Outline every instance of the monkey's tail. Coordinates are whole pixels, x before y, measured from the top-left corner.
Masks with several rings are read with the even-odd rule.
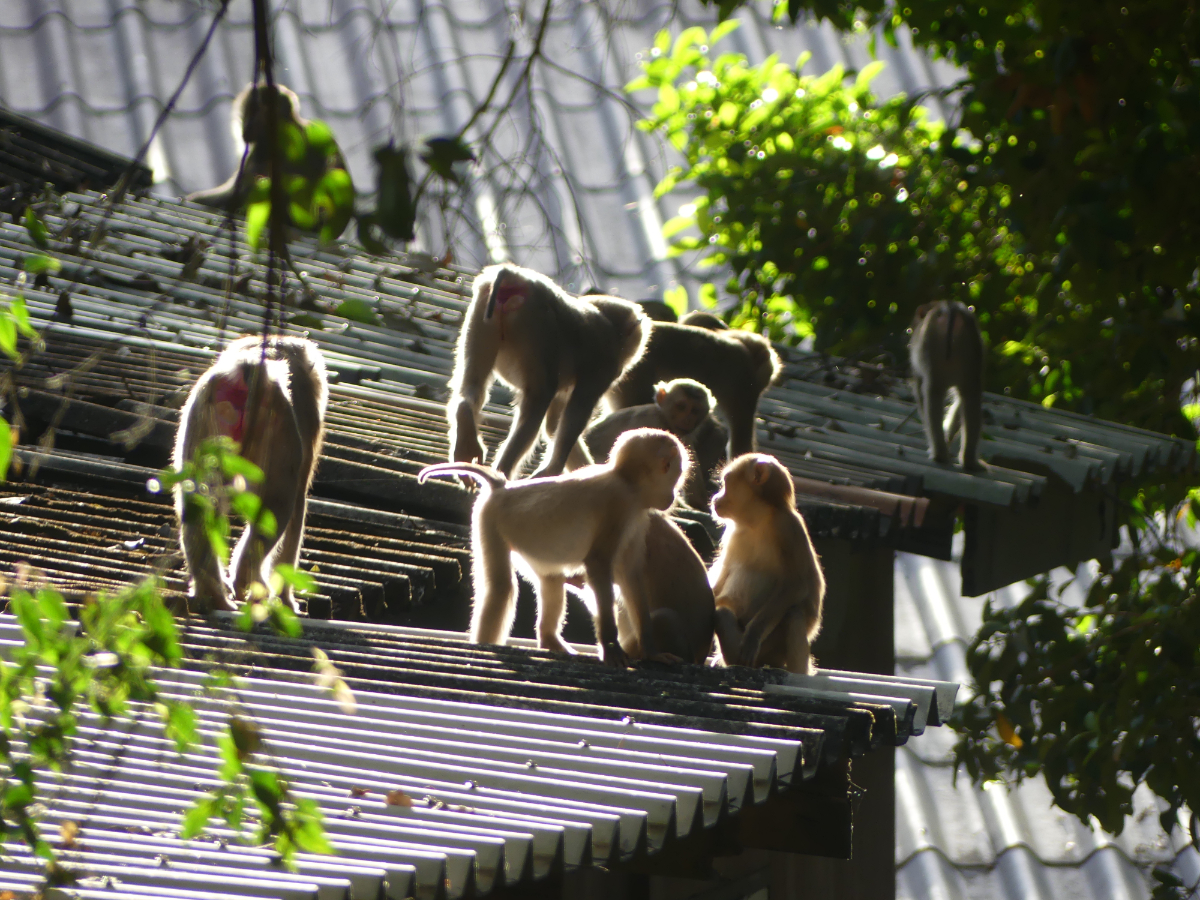
[[[473,478],[482,484],[494,490],[501,489],[506,486],[507,480],[504,475],[486,466],[475,463],[463,462],[448,462],[425,467],[418,474],[418,482],[423,483],[430,477],[453,475],[463,475]]]
[[[485,312],[484,318],[489,320],[493,318],[499,290],[505,277],[512,274],[508,268],[501,268],[496,274],[490,289],[489,297]]]

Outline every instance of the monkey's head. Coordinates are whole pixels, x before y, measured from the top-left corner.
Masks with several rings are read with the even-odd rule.
[[[296,125],[301,125],[299,97],[286,86],[278,84],[273,89],[264,83],[249,84],[238,94],[233,103],[233,116],[235,135],[248,145],[264,140],[267,132],[266,106],[274,100],[276,104],[277,123],[289,122]],[[236,133],[240,126],[240,135]]]
[[[713,398],[707,387],[691,379],[676,379],[669,382],[661,382],[655,386],[656,393],[655,402],[662,413],[670,431],[677,435],[686,435],[695,430],[710,412],[714,404]]]
[[[728,464],[722,472],[722,488],[712,499],[712,511],[716,517],[737,522],[751,523],[759,516],[779,508],[794,508],[794,487],[790,473],[776,458],[765,454],[753,453],[740,456]]]
[[[641,428],[625,432],[617,440],[610,454],[611,465],[620,476],[635,487],[647,507],[663,510],[670,508],[675,502],[677,492],[690,467],[690,458],[685,447],[673,434],[659,429]]]

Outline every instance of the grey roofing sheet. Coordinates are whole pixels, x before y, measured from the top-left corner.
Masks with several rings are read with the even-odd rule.
[[[555,3],[543,47],[547,63],[536,69],[532,98],[523,95],[497,129],[468,197],[466,219],[449,222],[456,259],[475,268],[490,261],[487,240],[517,261],[556,275],[578,290],[595,283],[632,297],[653,296],[687,274],[679,262],[667,261],[658,228],[682,200],[655,201],[651,190],[669,162],[660,143],[633,130],[633,110],[619,89],[637,73],[637,55],[651,46],[657,29],[713,22],[712,13],[693,2],[598,3],[569,0]],[[514,27],[527,53],[541,4],[524,4],[524,26],[502,0],[453,1],[290,0],[272,5],[276,9],[278,77],[301,95],[304,114],[327,120],[340,141],[359,189],[371,188],[370,148],[389,139],[455,131],[487,92]],[[124,155],[133,155],[180,79],[212,16],[211,5],[175,0],[31,0],[0,4],[0,104]],[[253,61],[249,3],[235,3],[150,155],[163,193],[175,195],[222,182],[238,163],[228,124],[230,99],[250,78]],[[829,27],[774,28],[756,8],[741,15],[744,27],[721,46],[760,60],[773,51],[790,61],[811,50],[810,70],[820,72],[837,63],[853,67],[870,61],[862,40],[847,42]],[[914,53],[904,37],[899,50],[878,42],[886,67],[875,83],[880,93],[916,92],[951,78],[951,70]],[[431,249],[441,249],[444,223],[430,220],[421,237]],[[499,96],[508,96],[517,66]],[[643,110],[652,94],[635,99]]]
[[[135,891],[194,890],[209,896],[243,895],[293,898],[460,897],[521,885],[590,865],[614,865],[687,841],[743,810],[796,788],[883,741],[902,743],[916,730],[947,716],[956,688],[938,683],[827,672],[821,681],[779,673],[653,666],[627,672],[607,669],[592,659],[552,662],[546,654],[521,647],[482,648],[466,643],[461,634],[368,625],[308,623],[298,642],[261,633],[249,641],[220,618],[187,622],[181,639],[188,659],[183,669],[157,672],[166,695],[194,701],[204,743],[183,756],[174,754],[149,708],[106,728],[92,713],[83,714],[70,772],[42,778],[43,828],[49,837],[68,819],[81,827],[60,861],[83,870],[88,887]],[[240,846],[224,826],[209,828],[202,840],[179,840],[180,813],[198,793],[215,787],[216,736],[233,709],[252,716],[264,732],[264,746],[298,793],[321,806],[336,857],[301,854],[295,874],[271,866],[267,852]],[[320,646],[341,669],[355,694],[355,710],[348,710],[312,682],[310,646]],[[22,888],[44,865],[15,844],[8,844],[0,889]],[[203,697],[197,692],[213,664],[237,675],[235,691]],[[22,640],[15,618],[0,614],[0,653]]]
[[[1095,900],[1144,900],[1150,896],[1149,867],[1165,861],[1190,884],[1200,876],[1200,855],[1187,844],[1186,823],[1170,837],[1161,831],[1157,816],[1164,807],[1144,786],[1134,794],[1135,811],[1121,836],[1113,838],[1052,806],[1050,793],[1039,777],[1009,791],[997,785],[974,789],[965,771],[959,771],[956,785],[952,761],[953,731],[942,729],[896,751],[896,833],[897,897],[906,900],[985,900],[1014,900],[1086,897]],[[958,565],[899,552],[895,566],[895,646],[898,673],[968,683],[964,650],[979,627],[984,600],[1004,606],[1019,603],[1026,589],[1021,583],[979,598],[961,598]],[[1092,575],[1087,563],[1080,567],[1080,584],[1070,589],[1065,599],[1077,598]]]
[[[905,495],[932,495],[1002,506],[1036,503],[1048,476],[1013,468],[1037,463],[1077,490],[1162,470],[1177,471],[1194,463],[1195,447],[1182,440],[993,395],[985,397],[982,455],[994,463],[984,474],[973,475],[929,462],[907,385],[890,374],[867,379],[863,369],[796,349],[779,347],[786,362],[783,380],[763,398],[759,442],[802,478]],[[31,312],[45,327],[50,350],[69,355],[90,344],[104,348],[105,365],[121,370],[121,357],[142,359],[140,383],[123,385],[130,399],[170,404],[223,337],[260,327],[263,271],[242,244],[234,270],[236,289],[229,288],[228,237],[217,214],[175,201],[133,200],[115,210],[103,246],[85,256],[66,242],[89,229],[97,214],[95,195],[77,195],[49,220],[61,242],[52,247],[63,269],[25,288]],[[453,344],[473,274],[461,268],[431,269],[419,256],[375,259],[341,246],[322,248],[301,241],[296,248],[303,276],[290,279],[288,331],[308,334],[320,343],[338,376],[330,422],[352,438],[376,440],[411,458],[410,468],[446,455],[446,432],[441,406],[452,364]],[[801,496],[818,532],[855,538],[884,537],[903,546],[903,530],[919,523],[907,507],[869,506]],[[15,281],[32,246],[22,226],[0,223],[0,277]],[[377,326],[350,321],[330,312],[347,299],[367,304],[380,317]],[[496,444],[510,423],[508,407],[496,401],[487,408],[485,440]],[[371,410],[400,408],[397,428],[378,428]],[[98,371],[79,376],[84,397],[104,390]],[[74,312],[69,323],[54,320],[65,290]],[[194,275],[183,273],[193,252],[204,256]],[[184,363],[173,367],[154,362],[159,355]],[[113,345],[113,335],[129,346]]]

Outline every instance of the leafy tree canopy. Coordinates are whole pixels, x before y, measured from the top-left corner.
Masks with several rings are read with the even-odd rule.
[[[813,15],[847,31],[873,31],[892,43],[905,25],[917,46],[960,67],[964,78],[947,93],[958,112],[948,125],[928,121],[916,98],[876,99],[869,90],[876,63],[859,72],[805,73],[806,59],[751,64],[743,56],[712,50],[734,24],[661,35],[629,90],[657,89],[657,102],[643,127],[667,137],[684,159],[658,187],[689,198],[666,228],[676,253],[695,253],[733,300],[733,323],[770,332],[776,339],[811,339],[817,348],[841,355],[889,357],[903,369],[905,334],[916,306],[931,299],[956,298],[975,306],[989,344],[987,388],[1164,432],[1193,436],[1198,406],[1180,402],[1197,374],[1200,276],[1200,97],[1200,37],[1194,3],[1081,0],[978,0],[971,4],[909,0],[792,0],[775,4],[778,17]],[[975,780],[1043,776],[1060,807],[1120,832],[1136,785],[1145,784],[1169,803],[1162,824],[1170,829],[1181,806],[1200,807],[1200,741],[1194,728],[1200,666],[1200,553],[1187,545],[1200,505],[1193,472],[1130,490],[1126,497],[1132,554],[1091,582],[1083,608],[1062,605],[1043,579],[1027,602],[1009,610],[989,607],[967,657],[975,689],[958,716],[958,757]],[[1164,870],[1156,898],[1195,892]],[[725,20],[744,0],[710,0]],[[710,284],[700,298],[714,305],[718,291]]]

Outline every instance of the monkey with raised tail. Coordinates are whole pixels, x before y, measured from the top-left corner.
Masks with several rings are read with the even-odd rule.
[[[181,543],[190,580],[191,611],[234,610],[237,602],[253,598],[256,583],[264,594],[276,564],[297,565],[303,533],[308,492],[323,439],[323,422],[328,396],[324,358],[315,344],[301,338],[279,337],[263,343],[261,336],[249,336],[233,341],[198,379],[181,411],[173,456],[176,472],[193,459],[204,440],[224,436],[238,442],[240,455],[263,470],[263,482],[246,486],[275,518],[276,532],[268,537],[254,521],[246,525],[231,557],[232,587],[213,549],[198,511],[188,505],[182,488],[176,488],[175,504],[180,526]],[[290,585],[285,585],[280,598],[295,609]]]
[[[931,458],[938,463],[950,462],[947,434],[952,438],[961,426],[963,434],[959,463],[964,470],[977,470],[983,467],[978,458],[978,445],[982,422],[984,347],[977,319],[970,309],[958,301],[937,301],[921,305],[915,314],[909,346],[913,377],[914,396],[924,427]],[[952,390],[954,397],[953,404],[943,420],[946,396]]]
[[[565,475],[509,482],[503,474],[476,463],[456,462],[428,466],[419,473],[419,482],[433,476],[465,475],[479,482],[484,490],[474,506],[472,521],[472,565],[475,594],[470,636],[477,643],[504,644],[511,630],[516,589],[511,553],[519,554],[538,579],[538,646],[564,656],[572,651],[560,638],[565,610],[565,581],[582,570],[595,599],[596,634],[601,655],[607,664],[622,665],[627,658],[618,641],[613,590],[616,560],[631,527],[638,524],[645,510],[670,508],[689,461],[680,440],[665,431],[641,429],[622,434],[607,464],[589,466]]]
[[[814,672],[810,646],[820,631],[825,585],[823,572],[802,515],[796,510],[791,474],[773,457],[763,454],[746,454],[730,462],[722,473],[722,489],[712,500],[713,514],[727,524],[718,555],[709,573],[716,601],[716,630],[725,663],[755,667],[777,666],[802,675]]]
[[[450,424],[451,459],[456,462],[484,461],[487,453],[479,437],[477,422],[493,380],[498,377],[517,392],[517,410],[510,432],[495,457],[494,468],[509,478],[525,459],[543,429],[550,447],[534,477],[561,474],[570,456],[575,467],[593,462],[579,439],[603,393],[641,353],[646,340],[647,320],[636,304],[608,296],[571,297],[541,274],[508,263],[485,268],[474,281],[472,302],[466,311],[456,350],[447,414]]]

